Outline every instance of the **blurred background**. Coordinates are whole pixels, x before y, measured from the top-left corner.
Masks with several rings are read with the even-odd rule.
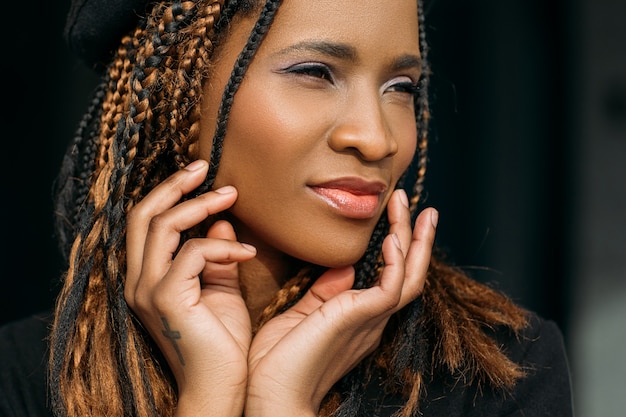
[[[626,409],[626,246],[626,30],[626,0],[430,0],[427,19],[431,48],[433,125],[426,203],[441,210],[438,242],[453,262],[467,269],[477,279],[497,286],[523,305],[556,322],[563,331],[571,365],[577,416],[616,417]],[[52,187],[65,147],[71,139],[97,81],[96,75],[70,55],[61,36],[70,1],[30,1],[26,17],[13,13],[6,19],[1,70],[5,97],[1,118],[4,128],[2,154],[2,264],[0,300],[0,324],[52,307],[63,267],[53,238]]]

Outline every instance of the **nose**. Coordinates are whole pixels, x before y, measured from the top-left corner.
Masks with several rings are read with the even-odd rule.
[[[398,144],[390,130],[382,107],[377,94],[367,97],[363,94],[358,94],[346,103],[338,112],[335,125],[328,136],[328,145],[337,152],[356,151],[361,159],[372,162],[377,161],[396,154],[398,150]]]

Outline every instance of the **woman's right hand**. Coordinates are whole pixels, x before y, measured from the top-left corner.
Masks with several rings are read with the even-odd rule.
[[[182,196],[199,186],[206,176],[208,165],[205,161],[196,161],[167,179],[153,190],[129,212],[127,220],[127,272],[124,293],[127,303],[150,333],[167,359],[177,381],[179,396],[177,415],[200,415],[241,416],[244,404],[248,369],[247,357],[251,339],[251,325],[248,311],[240,291],[237,263],[253,258],[257,254],[253,247],[239,243],[231,224],[219,220],[209,230],[206,237],[190,239],[178,250],[181,232],[201,223],[209,216],[227,209],[236,201],[237,193],[233,187],[224,187],[178,204]]]

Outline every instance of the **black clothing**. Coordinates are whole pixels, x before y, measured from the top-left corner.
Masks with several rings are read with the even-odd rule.
[[[510,393],[496,393],[487,387],[481,392],[474,386],[466,387],[456,381],[453,377],[442,372],[426,383],[427,396],[419,402],[423,417],[441,417],[464,416],[470,417],[503,416],[536,417],[540,416],[561,417],[572,417],[573,412],[568,364],[561,333],[555,323],[532,315],[530,325],[518,339],[506,329],[497,330],[493,335],[505,349],[512,360],[523,365],[527,370],[528,376],[520,381]],[[49,326],[49,316],[40,315],[28,318],[0,327],[0,417],[40,417],[53,415],[47,407],[46,374],[47,346],[46,339]],[[381,397],[381,391],[374,380],[368,388],[368,397],[377,399],[372,411],[365,413],[363,417],[375,416],[380,417],[391,416],[402,403],[402,399],[394,396]]]
[[[529,327],[522,332],[518,339],[509,329],[501,328],[491,334],[505,350],[509,358],[523,367],[527,373],[527,377],[520,379],[511,392],[495,392],[489,387],[483,387],[482,393],[475,385],[465,386],[449,373],[441,370],[430,380],[425,380],[427,393],[426,398],[420,400],[420,409],[422,417],[484,417],[488,416],[543,417],[570,417],[574,416],[569,367],[561,333],[556,324],[532,314]],[[365,414],[380,417],[390,417],[405,402],[400,398],[385,398],[379,412],[374,412]],[[380,390],[376,391],[376,387],[370,387],[370,399],[380,395]]]
[[[51,322],[51,314],[47,313],[26,318],[0,326],[0,417],[41,417],[54,415],[48,408],[47,383],[47,369],[48,349],[47,338],[49,326]]]

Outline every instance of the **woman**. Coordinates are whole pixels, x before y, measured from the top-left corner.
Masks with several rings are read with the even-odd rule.
[[[92,49],[98,44],[107,52],[106,38],[122,38],[110,62],[90,61],[103,68],[103,80],[64,160],[58,191],[59,236],[70,263],[57,303],[50,338],[49,383],[54,413],[70,416],[175,416],[461,415],[572,415],[567,366],[558,329],[445,263],[432,251],[438,214],[433,208],[417,209],[426,163],[429,71],[421,0],[382,2],[368,0],[202,1],[142,4],[134,29],[120,33],[124,5],[75,1],[67,28],[70,44],[86,59],[102,56]]]

